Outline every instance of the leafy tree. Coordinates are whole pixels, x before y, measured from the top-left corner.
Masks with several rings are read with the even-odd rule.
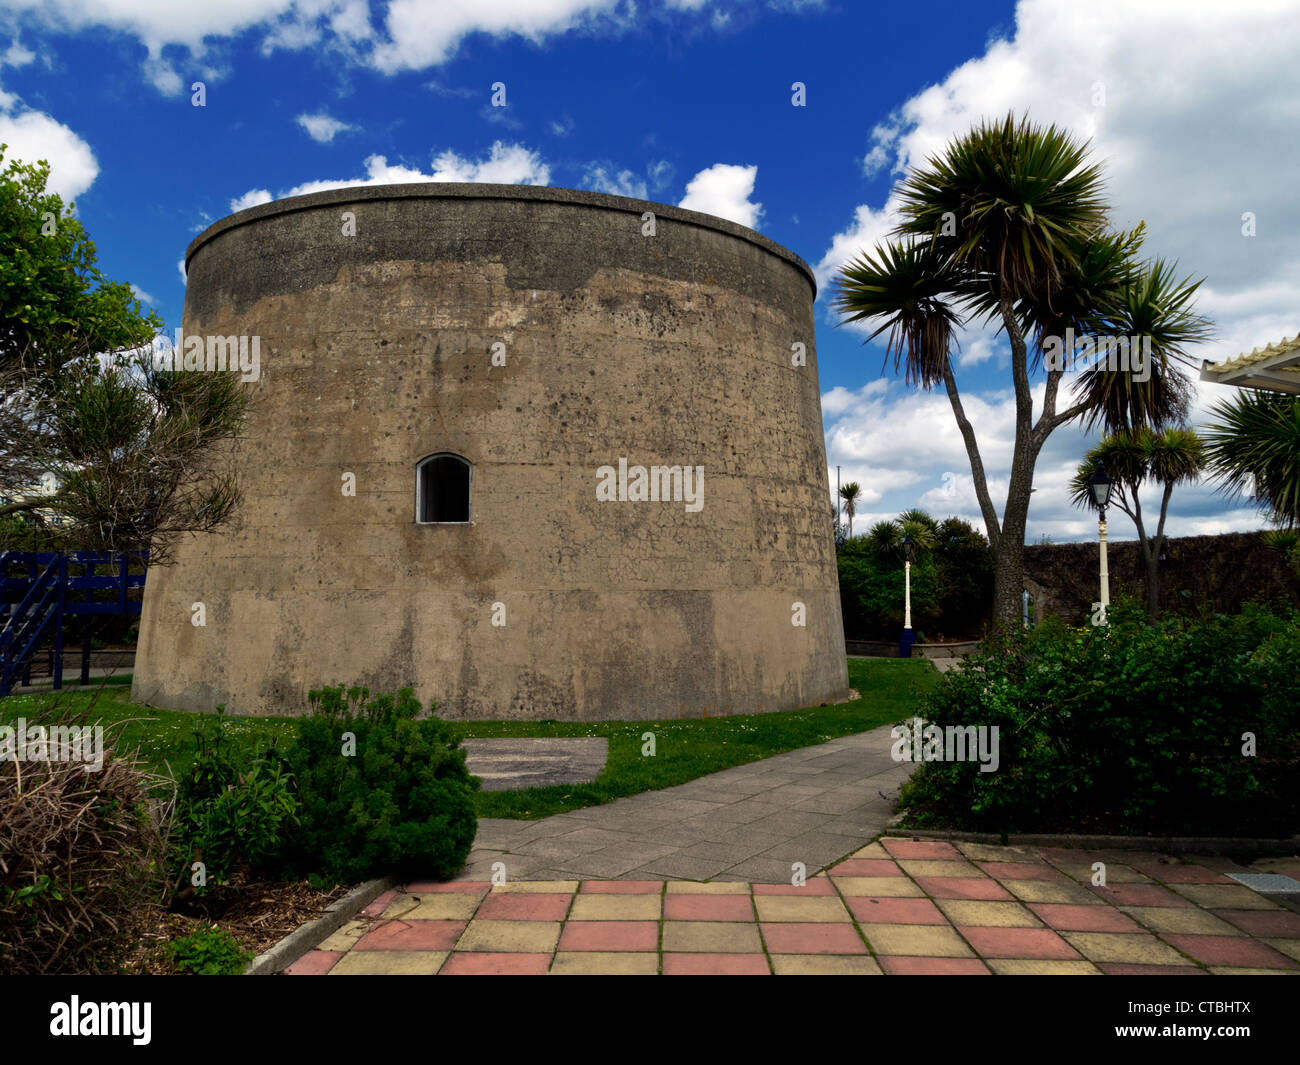
[[[856,503],[860,494],[860,485],[856,482],[849,482],[840,487],[839,493],[844,502],[844,509],[848,522],[848,536],[852,537],[852,525],[856,512]]]
[[[1241,390],[1231,399],[1220,402],[1209,412],[1214,419],[1204,432],[1209,466],[1220,489],[1235,496],[1251,494],[1274,522],[1287,529],[1300,528],[1300,397],[1271,391]]]
[[[228,519],[239,498],[235,480],[213,460],[217,448],[235,440],[243,427],[249,400],[235,373],[157,369],[147,355],[161,322],[151,313],[143,315],[128,285],[108,281],[97,268],[94,242],[57,196],[45,191],[49,165],[11,162],[0,178],[0,311],[0,548],[40,547],[97,550],[151,549],[152,562],[166,562],[173,542],[185,532],[210,530]],[[33,492],[38,479],[53,473],[57,489],[52,496]],[[44,528],[47,514],[60,520],[56,529]]]
[[[870,340],[887,332],[886,354],[911,385],[944,386],[970,460],[975,490],[995,558],[995,617],[1007,629],[1017,626],[1024,573],[1025,530],[1036,459],[1051,432],[1077,418],[1115,430],[1130,426],[1177,424],[1185,415],[1190,387],[1176,361],[1187,358],[1184,348],[1208,337],[1208,322],[1190,310],[1199,281],[1178,280],[1171,264],[1137,260],[1144,227],[1125,232],[1109,229],[1099,167],[1087,161],[1086,147],[1055,127],[1041,128],[1007,115],[1005,121],[980,124],[907,177],[900,188],[902,221],[889,241],[844,266],[837,280],[835,303],[849,321],[881,321]],[[1010,344],[1016,416],[1008,491],[1000,520],[993,503],[978,442],[964,409],[950,356],[957,328],[974,317],[997,323]],[[1099,362],[1081,375],[1074,401],[1058,410],[1059,387],[1067,367],[1044,359],[1045,348],[1069,326],[1081,335],[1151,337],[1151,373]],[[1046,376],[1042,410],[1035,422],[1031,374],[1042,369]]]
[[[1144,564],[1148,620],[1155,624],[1159,614],[1160,578],[1159,560],[1165,543],[1164,530],[1172,491],[1178,484],[1194,482],[1205,467],[1206,457],[1203,443],[1193,430],[1174,428],[1157,430],[1143,428],[1122,430],[1106,437],[1088,452],[1070,484],[1071,501],[1077,506],[1094,508],[1088,483],[1097,471],[1098,462],[1103,463],[1113,482],[1108,506],[1114,506],[1130,517],[1137,529],[1140,553]],[[1158,521],[1154,535],[1148,535],[1139,496],[1140,488],[1149,481],[1161,486],[1162,492]]]

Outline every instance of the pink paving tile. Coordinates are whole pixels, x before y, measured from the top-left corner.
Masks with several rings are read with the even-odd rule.
[[[580,886],[581,893],[586,894],[662,894],[664,886],[664,881],[629,881],[607,880],[595,880],[591,881],[583,881]]]
[[[397,896],[399,892],[395,889],[384,892],[360,911],[360,916],[379,917]]]
[[[1300,970],[1300,963],[1288,958],[1265,944],[1244,937],[1179,934],[1165,934],[1160,938],[1197,961],[1207,965]]]
[[[847,896],[845,900],[854,917],[861,923],[947,925],[947,919],[930,899],[902,898],[874,898]]]
[[[755,917],[753,902],[748,895],[719,895],[667,894],[664,900],[664,920],[736,921],[753,921]]]
[[[879,956],[877,960],[888,975],[990,975],[989,969],[979,959],[893,956]]]
[[[416,950],[439,951],[451,950],[466,927],[466,921],[422,920],[390,920],[377,924],[357,941],[352,950]]]
[[[924,841],[894,839],[881,841],[882,845],[894,858],[909,859],[954,860],[965,861],[965,857],[950,843],[939,841]]]
[[[925,893],[933,898],[971,900],[1010,900],[1014,897],[993,878],[965,877],[916,877],[916,882]]]
[[[551,958],[549,954],[529,953],[455,952],[449,957],[440,970],[439,975],[546,975]]]
[[[663,957],[663,975],[770,975],[770,970],[766,956],[757,954],[665,953]]]
[[[900,877],[904,875],[900,867],[894,861],[883,859],[848,859],[831,868],[828,872],[833,876],[874,877]]]
[[[658,949],[659,925],[654,921],[570,921],[564,926],[557,951],[654,951]]]
[[[1121,884],[1090,888],[1103,899],[1115,905],[1142,906],[1191,906],[1188,900],[1165,888],[1155,884]]]
[[[1070,879],[1057,870],[1045,864],[1021,862],[976,862],[975,864],[988,875],[1000,879],[1037,880],[1070,883]]]
[[[460,894],[469,893],[484,895],[491,889],[491,883],[485,882],[451,881],[453,882],[414,882],[406,885],[403,890],[409,894],[440,893]]]
[[[561,921],[567,914],[572,897],[568,892],[503,892],[488,896],[480,906],[475,916],[478,920]]]
[[[800,922],[796,923],[764,923],[760,925],[769,953],[798,955],[807,954],[828,954],[843,955],[868,953],[865,943],[852,925],[844,922],[830,923]]]
[[[959,926],[958,931],[981,956],[990,958],[1045,959],[1078,959],[1081,955],[1052,929],[969,926]]]
[[[1273,938],[1300,938],[1300,915],[1292,912],[1280,910],[1229,910],[1222,909],[1211,911],[1217,916],[1229,922],[1251,935]]]
[[[285,975],[325,975],[344,954],[340,951],[332,951],[312,950],[282,970]]]
[[[754,895],[777,896],[833,896],[835,892],[830,880],[824,876],[819,876],[807,880],[803,885],[797,887],[791,884],[753,884],[752,889]]]
[[[1209,975],[1205,970],[1191,966],[1166,966],[1147,964],[1123,963],[1095,963],[1103,973],[1111,975]]]
[[[1137,933],[1145,931],[1127,915],[1109,906],[1039,903],[1030,903],[1028,908],[1053,929],[1067,931],[1104,932],[1132,932]]]
[[[1136,862],[1131,866],[1152,879],[1167,883],[1208,883],[1232,884],[1237,883],[1223,874],[1200,866],[1158,863]]]

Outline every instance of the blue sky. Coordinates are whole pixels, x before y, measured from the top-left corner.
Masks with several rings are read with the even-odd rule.
[[[1215,11],[1166,2],[913,3],[905,5],[727,0],[483,0],[465,5],[419,0],[235,0],[188,12],[172,0],[0,0],[0,137],[13,157],[51,159],[56,189],[75,199],[109,276],[134,283],[171,329],[179,324],[185,291],[179,261],[194,234],[232,209],[328,184],[438,179],[525,182],[617,192],[708,211],[748,224],[802,256],[818,273],[817,337],[831,482],[837,465],[864,488],[857,528],[913,505],[979,522],[966,459],[944,394],[924,394],[881,372],[882,352],[839,324],[824,298],[836,267],[889,229],[898,177],[975,121],[1013,109],[1091,137],[1106,171],[1117,225],[1147,220],[1149,253],[1178,259],[1184,271],[1207,279],[1197,308],[1213,320],[1217,336],[1195,354],[1217,360],[1296,333],[1300,327],[1300,209],[1294,195],[1300,124],[1299,26],[1285,4],[1258,0]],[[1009,456],[1010,396],[1005,344],[989,332],[964,334],[957,373],[999,501]],[[1091,438],[1068,427],[1055,433],[1039,463],[1029,536],[1068,540],[1095,536],[1094,519],[1068,506],[1063,485]],[[1263,527],[1256,511],[1197,486],[1175,492],[1169,531],[1184,534]],[[1227,389],[1200,384],[1194,424]],[[807,107],[791,106],[795,81],[806,84]],[[497,82],[505,83],[506,108],[489,105]],[[206,107],[191,104],[193,82],[205,84]],[[1256,216],[1255,236],[1242,235],[1243,211]]]

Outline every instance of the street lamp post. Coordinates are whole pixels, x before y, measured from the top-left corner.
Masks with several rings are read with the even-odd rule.
[[[910,569],[914,552],[914,543],[910,537],[905,534],[901,542],[905,556],[905,609],[904,626],[900,639],[899,657],[910,658],[915,637],[912,626],[910,592]]]
[[[1113,482],[1106,472],[1103,462],[1099,461],[1094,474],[1087,482],[1090,494],[1099,511],[1100,583],[1100,616],[1102,625],[1107,623],[1107,614],[1110,601],[1108,567],[1106,518],[1105,513]]]

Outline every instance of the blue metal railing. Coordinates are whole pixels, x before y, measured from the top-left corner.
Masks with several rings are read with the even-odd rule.
[[[144,587],[145,572],[130,573],[132,562],[147,565],[148,552],[7,552],[0,552],[0,686],[0,697],[10,694],[16,680],[28,683],[32,659],[45,641],[53,634],[53,687],[61,689],[65,619],[70,615],[140,614],[142,603],[128,598],[128,589]],[[88,682],[89,635],[82,644],[81,683]],[[115,592],[111,599],[96,599],[94,593]],[[97,567],[112,567],[112,573],[96,574]]]

